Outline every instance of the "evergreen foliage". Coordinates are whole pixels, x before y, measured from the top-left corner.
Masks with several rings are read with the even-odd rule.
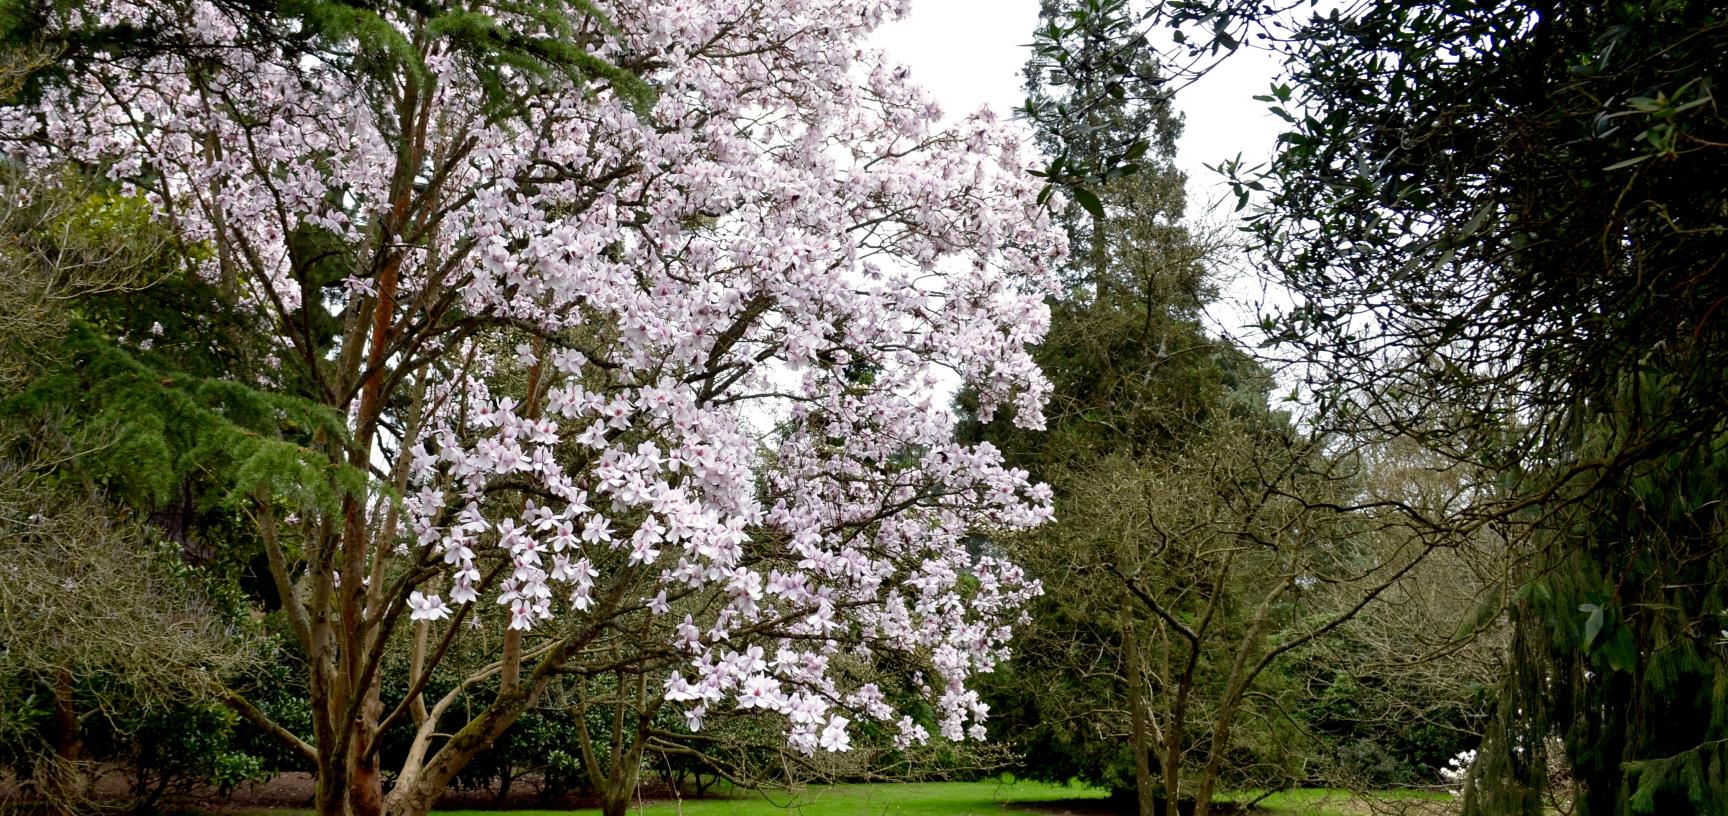
[[[312,439],[342,440],[346,430],[339,415],[303,400],[254,389],[230,380],[197,377],[144,361],[98,334],[88,323],[75,323],[64,340],[65,366],[36,378],[22,393],[0,404],[0,410],[16,421],[23,416],[60,411],[74,415],[74,449],[103,451],[80,464],[81,470],[109,493],[146,509],[166,503],[190,480],[215,486],[222,500],[247,499],[258,494],[290,498],[298,506],[335,508],[344,495],[361,496],[366,488],[364,473],[336,462],[312,445]]]
[[[400,73],[423,82],[429,78],[426,43],[410,40],[396,21],[424,19],[426,32],[471,61],[497,114],[508,115],[525,85],[555,74],[585,86],[600,82],[645,113],[652,105],[656,93],[641,77],[641,66],[623,67],[595,54],[598,37],[616,34],[616,27],[591,0],[524,0],[470,5],[393,0],[209,0],[216,8],[247,24],[241,40],[247,46],[325,60],[344,54],[355,74],[384,84]],[[25,81],[27,93],[103,55],[130,55],[195,51],[202,45],[185,41],[157,20],[121,21],[86,19],[82,26],[49,26],[50,21],[69,19],[83,5],[77,0],[6,0],[0,3],[0,43],[33,44],[57,56],[53,62],[43,62]],[[177,0],[154,7],[161,19],[193,13],[190,4]],[[520,23],[506,28],[497,24],[499,14]]]
[[[1129,0],[1043,0],[1032,46],[1033,55],[1025,67],[1027,99],[1021,111],[1034,125],[1038,145],[1051,161],[1035,174],[1047,180],[1044,198],[1060,187],[1074,197],[1074,203],[1095,217],[1103,217],[1099,186],[1140,172],[1150,161],[1153,170],[1166,172],[1181,127],[1169,105],[1169,96],[1156,51],[1138,27],[1142,15]],[[1084,226],[1070,218],[1069,230],[1084,232]]]
[[[1133,147],[1147,166],[1100,187],[1096,179],[1079,187],[1059,218],[1075,251],[1063,270],[1065,292],[1051,301],[1051,331],[1036,353],[1040,367],[1053,383],[1046,431],[1034,434],[1016,431],[1000,421],[970,431],[1003,449],[1009,461],[1053,485],[1059,518],[1069,525],[1076,478],[1122,447],[1138,452],[1164,442],[1180,420],[1158,394],[1190,393],[1182,373],[1154,365],[1149,355],[1178,335],[1212,348],[1198,327],[1198,310],[1208,289],[1199,250],[1177,222],[1183,211],[1182,179],[1171,163],[1181,122],[1172,110],[1147,42],[1118,43],[1127,19],[1125,4],[1044,0],[1033,57],[1025,67],[1025,84],[1037,145],[1053,159],[1046,173],[1060,177],[1065,167],[1085,167]],[[1033,614],[1037,633],[994,681],[992,706],[1000,719],[998,733],[1014,735],[1020,773],[1045,781],[1077,780],[1131,794],[1137,786],[1134,751],[1123,716],[1131,682],[1122,664],[1125,630],[1118,611],[1129,602],[1124,592],[1107,584],[1085,593],[1073,592],[1057,558],[1040,578],[1049,588]],[[1047,532],[1008,545],[1020,558],[1053,542]],[[1128,231],[1157,231],[1173,248],[1129,241]],[[1204,370],[1209,354],[1183,355]],[[1131,267],[1122,256],[1129,251],[1139,256]]]
[[[1577,813],[1593,816],[1678,812],[1721,813],[1728,804],[1722,698],[1728,664],[1721,642],[1724,528],[1719,510],[1728,346],[1722,259],[1728,255],[1728,119],[1717,99],[1728,56],[1728,9],[1710,0],[1648,3],[1372,2],[1302,18],[1269,16],[1260,4],[1224,1],[1173,5],[1164,21],[1201,35],[1194,49],[1235,48],[1247,31],[1273,32],[1288,58],[1284,79],[1265,98],[1290,125],[1274,163],[1258,176],[1235,167],[1242,202],[1261,196],[1253,227],[1263,262],[1295,294],[1296,306],[1264,323],[1309,374],[1322,425],[1355,438],[1416,438],[1441,459],[1495,474],[1468,503],[1422,521],[1437,529],[1492,530],[1524,559],[1510,618],[1516,630],[1498,709],[1472,775],[1466,810],[1473,814],[1539,813],[1552,787],[1543,755],[1555,744],[1574,776]]]
[[[1261,581],[1276,586],[1280,558],[1252,555],[1224,567],[1200,552],[1224,514],[1253,529],[1228,501],[1257,477],[1247,470],[1235,470],[1243,443],[1300,455],[1304,444],[1266,405],[1268,377],[1248,355],[1204,330],[1204,310],[1217,295],[1209,268],[1216,247],[1184,226],[1184,180],[1172,163],[1181,121],[1171,107],[1155,50],[1135,29],[1137,18],[1127,3],[1047,0],[1025,81],[1039,145],[1053,158],[1049,177],[1091,173],[1060,216],[1076,252],[1063,270],[1066,289],[1051,301],[1052,325],[1037,361],[1054,385],[1047,430],[1020,434],[997,422],[974,431],[1003,449],[1010,461],[1053,485],[1059,525],[1007,541],[1008,550],[1047,585],[1020,655],[999,680],[993,705],[1016,744],[1021,774],[1052,781],[1079,779],[1138,799],[1142,813],[1163,809],[1165,748],[1152,743],[1151,730],[1179,728],[1169,717],[1196,722],[1182,749],[1203,756],[1219,708],[1239,716],[1228,681],[1236,638],[1257,638],[1252,620]],[[1288,749],[1297,729],[1272,706],[1240,716],[1244,726],[1220,755],[1222,774],[1236,784],[1263,785],[1289,779],[1299,754]],[[1190,624],[1213,623],[1191,674],[1180,678],[1184,648],[1130,592],[1131,583],[1158,597]],[[1156,544],[1150,529],[1181,529],[1179,543]],[[1172,714],[1178,692],[1192,707]],[[1216,599],[1217,617],[1206,615],[1210,599]],[[1277,615],[1300,617],[1294,604]],[[1169,659],[1154,672],[1155,654]]]

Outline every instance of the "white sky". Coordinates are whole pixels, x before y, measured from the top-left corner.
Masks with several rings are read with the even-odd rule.
[[[960,118],[987,104],[1005,116],[1024,101],[1021,72],[1037,20],[1039,0],[914,0],[908,18],[888,24],[877,31],[872,41],[893,59],[910,66],[913,79],[933,94],[949,118]],[[1187,175],[1191,218],[1235,224],[1231,211],[1235,201],[1207,166],[1240,154],[1250,166],[1266,161],[1281,123],[1250,97],[1266,92],[1278,65],[1263,52],[1242,51],[1177,95],[1177,106],[1185,115],[1186,128],[1178,146],[1177,164]],[[1254,305],[1261,297],[1259,284],[1241,275],[1226,289],[1225,302],[1212,312],[1217,329],[1234,333],[1255,311]],[[1209,206],[1222,200],[1224,205],[1208,214]]]

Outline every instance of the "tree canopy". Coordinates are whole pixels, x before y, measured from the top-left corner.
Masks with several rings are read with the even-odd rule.
[[[1266,318],[1265,328],[1296,365],[1324,427],[1360,437],[1412,437],[1443,458],[1487,474],[1473,498],[1435,517],[1404,509],[1435,528],[1491,530],[1527,558],[1511,615],[1519,632],[1502,693],[1501,721],[1478,762],[1466,809],[1481,813],[1537,812],[1544,771],[1534,746],[1558,739],[1581,787],[1579,813],[1718,812],[1728,797],[1722,759],[1724,658],[1718,642],[1723,530],[1718,505],[1725,388],[1722,258],[1728,253],[1722,150],[1727,123],[1716,100],[1728,14],[1712,2],[1570,4],[1373,2],[1306,16],[1278,17],[1253,4],[1223,2],[1175,5],[1163,20],[1186,31],[1201,23],[1227,35],[1189,39],[1196,49],[1233,48],[1251,33],[1287,54],[1285,73],[1265,98],[1289,126],[1273,162],[1258,175],[1236,168],[1262,263],[1293,294],[1294,307]]]

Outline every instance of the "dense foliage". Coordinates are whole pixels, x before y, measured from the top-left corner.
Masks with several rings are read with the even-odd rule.
[[[1090,167],[1101,179],[1060,214],[1075,251],[1052,303],[1052,329],[1036,358],[1053,384],[1048,429],[1036,435],[982,422],[977,431],[1054,488],[1058,524],[1008,538],[1003,545],[1048,589],[993,700],[1018,748],[1022,772],[1046,780],[1079,779],[1118,790],[1145,814],[1208,809],[1219,786],[1264,789],[1336,777],[1341,760],[1329,744],[1351,740],[1351,729],[1312,710],[1325,704],[1302,698],[1296,650],[1333,630],[1406,573],[1432,547],[1379,519],[1340,512],[1338,506],[1363,488],[1349,443],[1306,434],[1268,404],[1271,376],[1246,353],[1204,327],[1223,243],[1185,223],[1183,178],[1171,162],[1180,127],[1156,53],[1127,3],[1046,2],[1027,77],[1027,113],[1056,169]],[[1400,759],[1388,776],[1420,783],[1432,777]]]
[[[1295,306],[1265,325],[1301,365],[1323,424],[1358,437],[1414,437],[1440,459],[1484,472],[1481,488],[1441,514],[1409,513],[1431,527],[1491,531],[1524,559],[1510,616],[1517,630],[1496,724],[1474,770],[1467,809],[1476,813],[1539,813],[1548,778],[1545,746],[1557,743],[1577,782],[1577,813],[1721,812],[1728,797],[1723,689],[1728,666],[1720,641],[1725,568],[1720,498],[1728,345],[1723,316],[1728,200],[1728,122],[1716,97],[1728,48],[1728,11],[1717,2],[1652,3],[1370,2],[1312,17],[1268,18],[1255,3],[1199,3],[1174,6],[1167,22],[1234,33],[1196,47],[1234,47],[1245,31],[1265,33],[1289,56],[1285,79],[1267,97],[1291,126],[1265,175],[1241,178],[1244,202],[1258,194],[1253,228],[1264,262],[1294,295]]]

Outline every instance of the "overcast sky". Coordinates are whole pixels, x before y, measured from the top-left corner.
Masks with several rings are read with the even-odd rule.
[[[1021,72],[1037,20],[1038,0],[914,0],[908,18],[886,25],[876,33],[874,44],[911,68],[913,78],[940,101],[947,117],[960,118],[987,104],[1006,116],[1024,100]],[[1228,192],[1206,166],[1241,154],[1249,166],[1266,160],[1281,123],[1251,97],[1266,92],[1277,65],[1264,53],[1245,50],[1176,95],[1177,106],[1185,114],[1185,130],[1178,146],[1177,165],[1187,173],[1191,216],[1206,218],[1207,206],[1225,199]],[[1213,312],[1219,329],[1233,331],[1249,320],[1260,294],[1258,285],[1240,277],[1227,289],[1226,302]],[[1230,219],[1233,199],[1211,214],[1213,219]]]

